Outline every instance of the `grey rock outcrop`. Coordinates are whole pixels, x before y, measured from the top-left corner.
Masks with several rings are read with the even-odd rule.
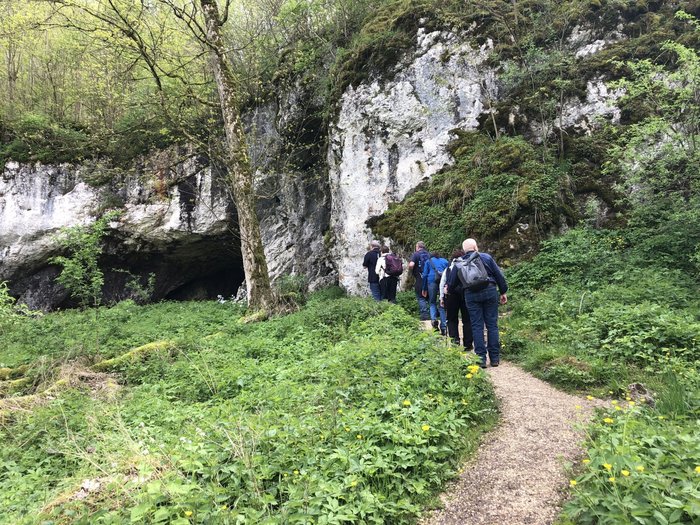
[[[453,129],[476,129],[489,97],[496,98],[495,71],[484,64],[490,50],[489,44],[476,49],[453,34],[440,32],[425,33],[422,29],[417,36],[417,50],[415,58],[398,72],[393,80],[384,84],[377,82],[348,89],[342,98],[339,118],[330,132],[329,175],[333,206],[331,222],[334,239],[334,259],[337,263],[339,283],[352,294],[366,294],[366,274],[360,264],[372,236],[366,220],[387,211],[390,203],[401,201],[410,190],[453,161],[446,149]]]

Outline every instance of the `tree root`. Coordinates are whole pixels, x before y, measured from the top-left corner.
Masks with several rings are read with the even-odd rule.
[[[125,366],[142,360],[149,355],[156,353],[165,353],[170,354],[175,348],[175,342],[167,340],[153,342],[133,349],[117,357],[99,362],[91,367],[97,371],[110,371],[117,370]]]
[[[29,369],[29,365],[22,365],[15,368],[0,368],[0,381],[12,380],[13,379],[18,379],[24,376]]]

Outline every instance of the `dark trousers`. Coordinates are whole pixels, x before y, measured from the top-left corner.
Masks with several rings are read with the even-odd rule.
[[[463,343],[466,350],[471,351],[473,344],[472,326],[463,293],[453,293],[445,296],[445,306],[447,321],[447,326],[448,334],[456,345],[460,345],[459,326],[459,315],[461,312],[462,322]]]
[[[490,285],[483,290],[476,292],[465,292],[465,297],[471,321],[474,340],[475,352],[481,359],[485,364],[487,352],[491,363],[498,363],[500,359],[500,344],[498,328],[498,320],[499,292],[495,285]],[[488,344],[485,342],[483,328],[485,324]]]
[[[392,303],[396,304],[396,297],[398,282],[398,278],[393,276],[388,276],[380,280],[380,291],[382,300],[386,300]]]

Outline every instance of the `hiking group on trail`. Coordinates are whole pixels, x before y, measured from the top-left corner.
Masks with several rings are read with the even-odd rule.
[[[451,255],[451,263],[438,252],[429,253],[423,241],[417,242],[408,266],[414,281],[414,287],[421,321],[430,321],[434,329],[439,330],[442,335],[449,336],[456,345],[462,344],[467,352],[473,348],[479,358],[481,366],[485,367],[488,360],[492,367],[498,366],[500,361],[500,341],[498,327],[498,304],[506,304],[508,285],[503,273],[492,256],[487,253],[479,252],[476,240],[469,238],[464,241],[461,249],[455,249]],[[403,266],[401,258],[391,252],[388,246],[382,246],[378,241],[373,240],[362,264],[368,270],[368,281],[372,297],[377,301],[386,300],[396,304],[396,293]],[[460,313],[462,320],[462,338],[460,342],[459,325]],[[483,337],[486,328],[487,338]]]

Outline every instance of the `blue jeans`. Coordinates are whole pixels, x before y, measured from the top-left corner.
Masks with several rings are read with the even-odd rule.
[[[477,292],[465,291],[465,298],[472,326],[475,352],[485,364],[487,351],[491,364],[498,363],[500,359],[500,345],[498,327],[498,316],[499,294],[496,286],[491,284],[486,289]],[[488,347],[486,344],[484,338],[484,324],[488,335]]]
[[[376,301],[381,301],[381,297],[380,284],[379,282],[369,282],[369,284],[371,295]]]
[[[439,283],[433,282],[428,283],[428,297],[430,308],[430,316],[431,320],[435,321],[439,310],[440,322],[440,329],[443,333],[446,329],[446,313],[444,308],[439,306]]]
[[[430,320],[428,301],[425,297],[422,296],[422,279],[418,275],[414,288],[418,304],[420,320]]]

